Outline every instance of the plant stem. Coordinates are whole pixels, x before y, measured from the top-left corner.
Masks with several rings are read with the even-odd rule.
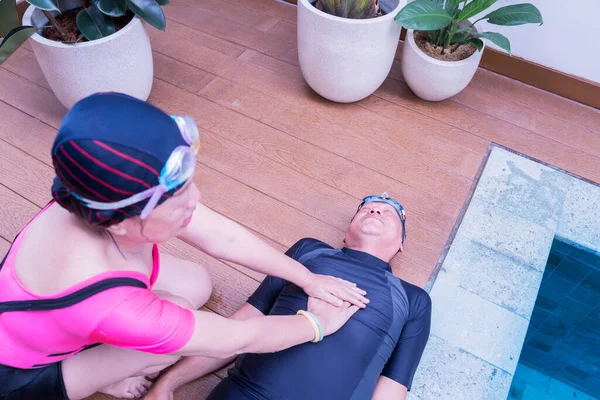
[[[63,40],[63,41],[67,41],[67,39],[68,39],[66,34],[59,25],[55,18],[50,12],[46,10],[42,10],[44,14],[48,19],[51,23],[55,29],[57,29],[61,36]]]

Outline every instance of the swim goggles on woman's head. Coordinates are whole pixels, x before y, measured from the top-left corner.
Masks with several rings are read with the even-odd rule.
[[[104,203],[86,199],[74,193],[71,194],[84,203],[86,207],[98,210],[113,210],[126,207],[132,205],[148,198],[150,199],[142,211],[140,218],[145,219],[156,206],[162,195],[184,184],[193,177],[196,166],[196,156],[199,150],[200,144],[199,132],[196,124],[192,118],[185,116],[171,116],[178,126],[182,136],[189,146],[179,146],[174,149],[160,173],[158,185],[136,194],[128,198],[115,202]]]
[[[382,193],[384,194],[378,195],[371,195],[363,198],[359,206],[358,207],[357,212],[366,204],[373,202],[381,202],[386,203],[392,206],[397,212],[399,217],[402,224],[403,231],[402,242],[403,244],[406,237],[406,230],[405,228],[406,214],[403,206],[397,201],[388,196],[387,192]]]

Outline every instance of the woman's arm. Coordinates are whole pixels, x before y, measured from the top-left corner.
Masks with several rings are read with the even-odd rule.
[[[217,370],[229,364],[236,359],[234,354],[230,357],[224,358],[198,357],[186,357],[176,364],[165,373],[160,378],[152,387],[152,389],[145,398],[152,399],[159,399],[168,398],[167,394],[172,394],[181,386]],[[236,320],[246,320],[252,318],[264,316],[261,312],[246,302],[244,305],[229,317],[229,319]]]
[[[367,293],[355,285],[337,278],[314,274],[301,264],[275,249],[237,223],[215,212],[202,204],[198,203],[190,224],[180,237],[186,241],[195,245],[208,254],[221,259],[237,263],[264,274],[279,277],[295,284],[300,287],[309,295],[339,306],[343,300],[362,308],[370,301],[363,296]]]
[[[280,351],[313,340],[316,335],[311,322],[303,315],[281,316],[260,316],[243,320],[228,319],[209,312],[195,311],[195,330],[187,344],[173,354],[184,356],[200,356],[223,359],[245,353],[268,353]],[[322,327],[324,337],[339,330],[359,308],[345,301],[341,307],[334,307],[328,308],[311,306],[319,300],[309,299],[309,305]]]

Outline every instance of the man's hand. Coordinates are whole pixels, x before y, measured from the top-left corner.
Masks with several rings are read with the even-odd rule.
[[[311,273],[306,283],[302,288],[309,297],[320,299],[332,305],[339,307],[346,301],[360,308],[365,308],[369,301],[365,296],[367,292],[359,288],[355,284],[339,278]]]

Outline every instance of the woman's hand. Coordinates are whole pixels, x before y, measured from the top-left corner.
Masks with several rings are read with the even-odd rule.
[[[302,288],[308,296],[322,300],[334,306],[341,307],[344,300],[360,308],[365,308],[369,301],[365,296],[367,292],[359,288],[355,284],[339,278],[311,273],[307,283]]]
[[[334,333],[342,327],[359,308],[346,301],[343,302],[341,307],[332,306],[328,303],[312,297],[309,297],[307,309],[317,318],[322,328],[324,337]]]

